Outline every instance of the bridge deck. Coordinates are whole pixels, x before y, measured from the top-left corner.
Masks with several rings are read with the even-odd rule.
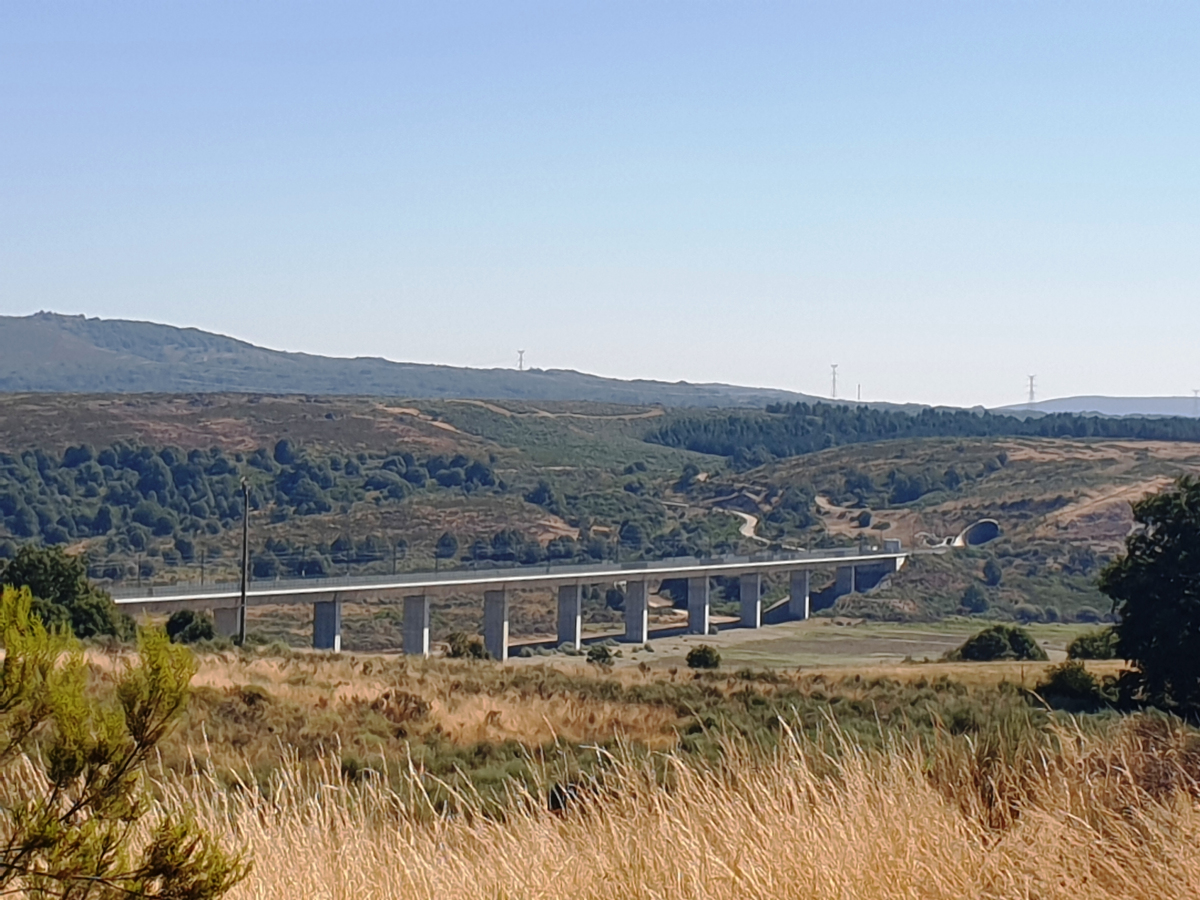
[[[891,562],[899,567],[908,554],[902,551],[859,551],[854,548],[830,550],[700,558],[690,557],[637,562],[476,568],[382,576],[251,581],[247,591],[248,604],[313,602],[335,595],[346,601],[365,595],[392,594],[400,595],[439,594],[454,590],[522,588],[672,578],[778,572],[827,567],[859,566]],[[241,595],[238,584],[195,585],[175,584],[112,592],[116,603],[132,612],[192,608],[226,608],[236,604]]]

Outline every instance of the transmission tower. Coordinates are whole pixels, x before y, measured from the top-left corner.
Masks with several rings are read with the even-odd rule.
[[[837,372],[838,364],[831,364],[832,378],[832,382],[831,399],[837,399]]]
[[[1032,407],[1035,402],[1035,375],[1028,375],[1028,405]]]
[[[1194,400],[1193,403],[1193,413],[1194,417],[1200,418],[1200,389],[1193,389]]]
[[[523,371],[523,358],[526,350],[522,350],[518,350],[519,359],[518,366],[519,371]]]

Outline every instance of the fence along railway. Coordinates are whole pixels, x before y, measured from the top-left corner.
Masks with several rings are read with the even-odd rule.
[[[247,584],[245,605],[308,603],[313,605],[313,647],[340,652],[342,603],[370,599],[399,599],[403,604],[403,649],[406,654],[428,656],[430,647],[430,607],[435,598],[451,592],[482,591],[484,606],[484,644],[495,660],[507,660],[509,643],[509,592],[516,589],[541,588],[558,589],[557,642],[579,648],[582,642],[582,587],[625,583],[624,641],[643,644],[649,637],[648,619],[650,587],[667,579],[687,579],[687,633],[708,634],[710,581],[713,576],[739,577],[741,599],[739,625],[748,628],[762,628],[762,576],[769,573],[789,575],[788,618],[803,619],[809,616],[811,572],[818,569],[835,569],[837,593],[854,592],[863,581],[873,584],[902,567],[907,558],[898,541],[885,541],[883,548],[856,548],[701,558],[687,557],[655,561],[456,570],[395,576],[277,580]],[[113,592],[116,604],[128,613],[167,613],[182,609],[212,611],[218,632],[227,635],[237,634],[242,598],[240,585],[176,585]]]

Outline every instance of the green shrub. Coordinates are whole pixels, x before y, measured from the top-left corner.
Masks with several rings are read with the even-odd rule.
[[[1042,617],[1042,612],[1036,605],[1022,603],[1015,605],[1013,613],[1014,617],[1019,621],[1023,623],[1029,623],[1039,621]]]
[[[610,649],[603,644],[596,644],[589,647],[587,654],[587,661],[592,664],[600,666],[612,665],[613,655]]]
[[[166,631],[172,642],[190,644],[214,639],[215,633],[211,619],[202,613],[198,613],[192,610],[179,610],[171,615],[166,624]]]
[[[948,654],[947,658],[952,660],[975,661],[1019,660],[1044,661],[1048,658],[1045,652],[1025,629],[1011,625],[999,624],[985,629],[967,639],[962,646]]]
[[[715,669],[720,667],[720,655],[716,648],[709,645],[700,645],[689,651],[686,657],[686,662],[689,668],[696,669]]]
[[[1117,658],[1117,634],[1111,626],[1103,629],[1097,629],[1078,636],[1068,645],[1067,654],[1069,659],[1078,660],[1111,660]]]
[[[1037,693],[1048,700],[1063,700],[1093,704],[1102,700],[1101,686],[1098,680],[1088,671],[1083,663],[1077,660],[1069,660],[1049,669],[1036,688]]]
[[[446,656],[453,658],[490,659],[490,655],[486,649],[481,638],[477,636],[470,636],[462,632],[453,632],[447,636],[448,651]]]

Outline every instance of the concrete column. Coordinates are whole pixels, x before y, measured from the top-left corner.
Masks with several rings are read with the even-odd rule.
[[[688,579],[688,633],[707,635],[709,630],[709,580],[707,576]]]
[[[644,644],[648,639],[648,603],[647,586],[645,581],[629,581],[626,585],[624,618],[625,626],[625,633],[624,640],[631,643]]]
[[[215,631],[219,635],[232,638],[236,637],[239,631],[239,610],[235,608],[218,608],[213,610]]]
[[[741,626],[756,629],[761,627],[761,573],[754,573],[741,576],[739,584]]]
[[[855,586],[855,566],[841,566],[836,571],[836,583],[835,592],[837,596],[840,596],[854,592]]]
[[[314,611],[313,632],[313,648],[321,650],[331,650],[336,653],[341,651],[341,640],[342,606],[340,597],[335,595],[331,600],[319,601],[313,604]]]
[[[430,598],[426,595],[414,595],[403,598],[403,650],[406,655],[428,657],[430,645]]]
[[[558,596],[557,637],[559,645],[567,644],[574,649],[579,649],[581,645],[581,585],[565,585],[559,587]]]
[[[790,584],[789,613],[792,618],[803,620],[808,619],[810,612],[810,571],[806,569],[790,572]]]
[[[495,660],[502,662],[507,661],[509,629],[509,614],[507,593],[503,590],[486,591],[484,597],[484,643],[487,650]]]

